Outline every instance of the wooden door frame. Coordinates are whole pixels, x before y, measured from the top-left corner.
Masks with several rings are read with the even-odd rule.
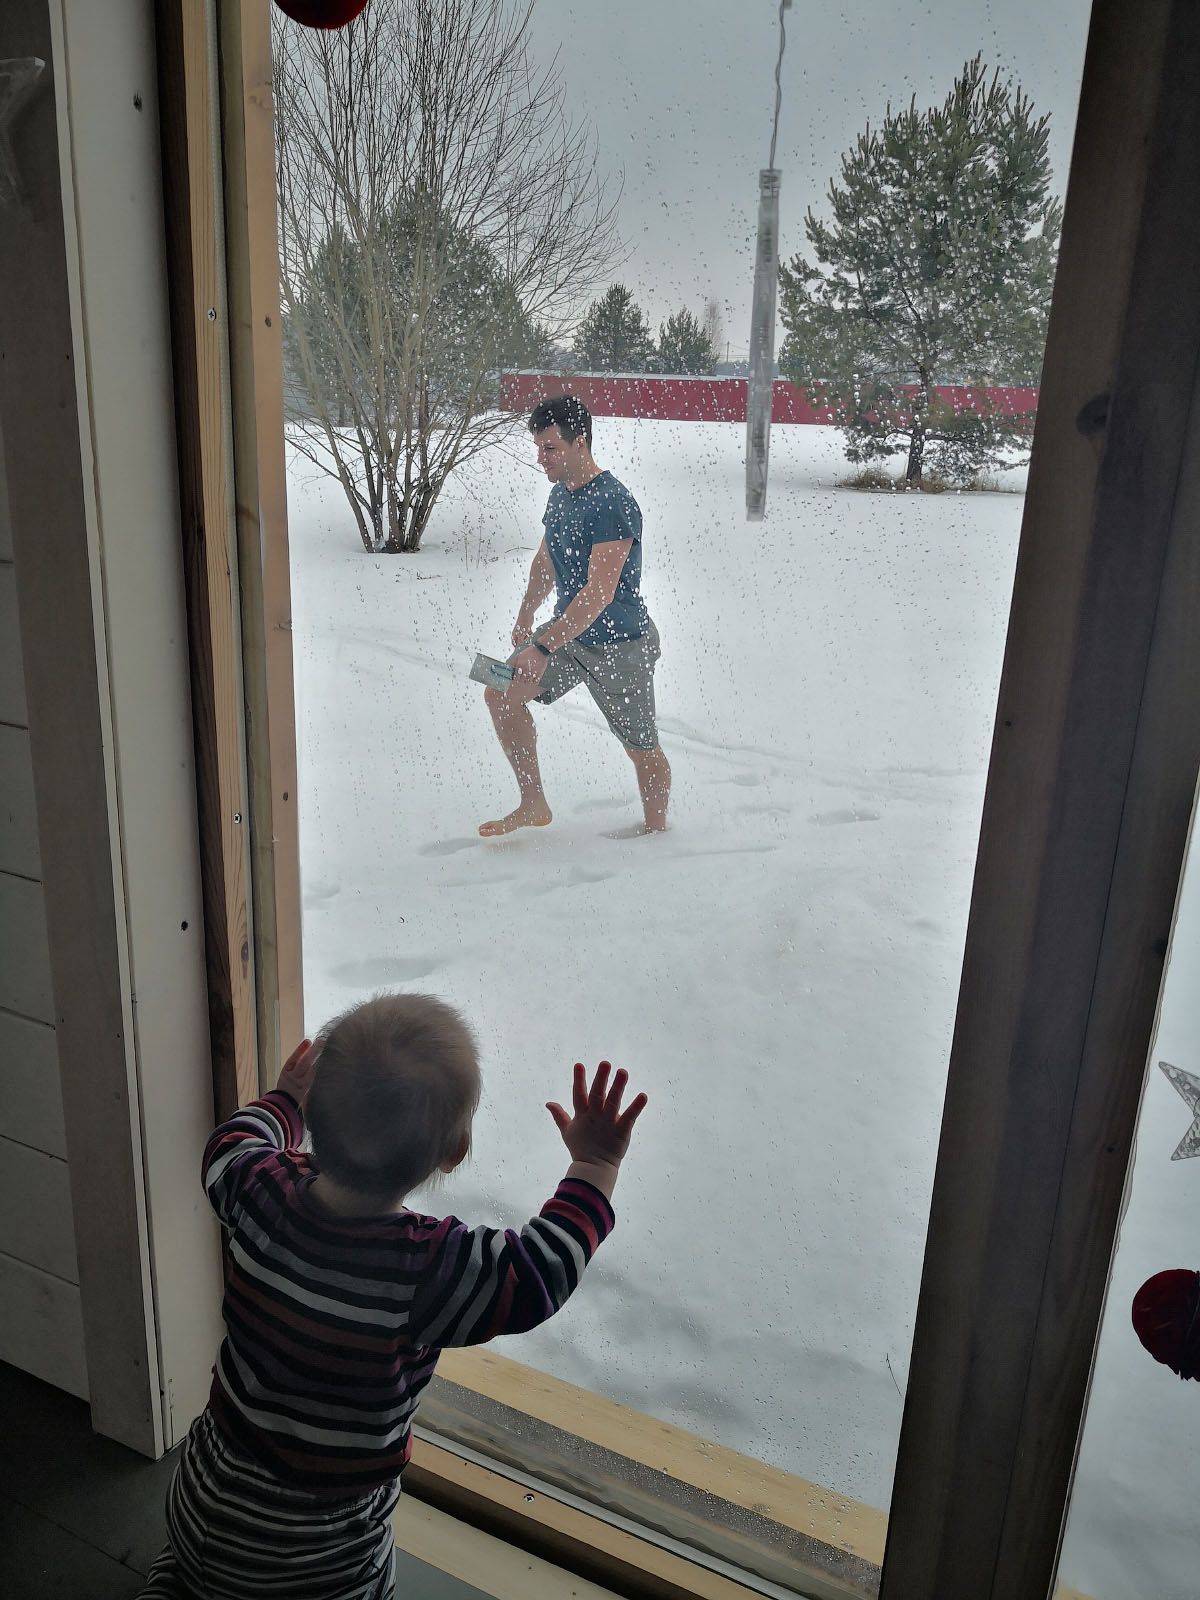
[[[1096,0],[1092,18],[968,932],[882,1584],[884,1600],[1029,1600],[1052,1587],[1184,854],[1200,753],[1199,640],[1200,415],[1195,386],[1200,343],[1199,122],[1200,14],[1189,0]],[[226,63],[254,32],[240,68],[246,136],[224,127],[225,204],[237,210],[225,260],[248,337],[230,337],[233,395],[242,397],[244,462],[215,434],[204,390],[205,309],[195,290],[216,257],[208,218],[221,210],[207,139],[214,91],[198,46],[207,25],[203,0],[158,0],[165,83],[201,98],[163,126],[168,170],[179,185],[170,249],[179,312],[181,448],[219,465],[193,476],[193,523],[212,532],[223,487],[256,462],[268,554],[256,579],[269,623],[254,650],[287,626],[285,524],[277,419],[278,339],[264,340],[268,242],[276,224],[267,132],[266,0],[218,1]],[[298,928],[295,803],[282,797],[296,758],[284,673],[258,669],[271,728],[248,724],[246,747],[211,724],[198,732],[225,806],[243,767],[269,785],[273,848],[253,864],[253,906],[274,900],[275,976],[260,955],[258,978],[299,995],[299,949],[277,941],[289,914]],[[206,860],[223,971],[234,970],[237,878],[220,828],[209,830]],[[202,688],[230,678],[212,643],[246,652],[233,626],[204,630],[214,585],[202,593],[192,652]],[[249,1027],[241,1028],[222,1082],[242,1099],[258,1088]],[[227,518],[223,558],[244,561],[258,531],[239,498],[252,538],[238,542]],[[270,1035],[271,994],[259,1007],[253,1050]],[[223,68],[227,111],[236,80]]]
[[[1032,1600],[1049,1592],[1059,1552],[1183,867],[1200,757],[1200,258],[1200,12],[1191,0],[1095,0],[1090,31],[984,810],[882,1581],[881,1600]]]
[[[180,471],[200,814],[215,1102],[221,1116],[273,1084],[277,1065],[303,1034],[301,921],[290,590],[283,425],[282,328],[279,314],[269,8],[267,1],[154,0]]]

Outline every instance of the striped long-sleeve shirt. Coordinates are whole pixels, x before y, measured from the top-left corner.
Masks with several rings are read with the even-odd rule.
[[[540,1213],[517,1233],[407,1212],[370,1219],[339,1220],[322,1210],[308,1192],[319,1169],[299,1148],[305,1132],[301,1112],[290,1096],[276,1090],[242,1109],[215,1130],[205,1149],[202,1181],[229,1239],[229,1261],[223,1307],[226,1330],[214,1370],[209,1406],[224,1433],[284,1481],[322,1495],[356,1495],[396,1476],[410,1457],[413,1414],[443,1347],[482,1343],[498,1335],[528,1330],[553,1315],[573,1292],[591,1256],[614,1224],[609,1201],[589,1183],[565,1178]]]

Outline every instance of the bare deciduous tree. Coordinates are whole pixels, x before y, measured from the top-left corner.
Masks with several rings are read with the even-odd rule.
[[[534,0],[373,0],[359,18],[337,33],[297,28],[277,18],[274,81],[280,221],[281,279],[293,443],[309,460],[341,482],[368,551],[415,551],[448,474],[515,425],[495,409],[497,368],[508,363],[533,364],[566,329],[616,259],[615,201],[597,175],[593,140],[565,114],[558,67],[537,68],[527,49]]]

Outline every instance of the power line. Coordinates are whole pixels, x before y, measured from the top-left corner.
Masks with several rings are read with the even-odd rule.
[[[780,42],[775,71],[776,96],[775,101],[773,129],[770,149],[769,168],[775,168],[776,147],[782,99],[781,69],[786,43],[786,31],[784,19],[784,11],[790,8],[791,0],[780,0],[779,15]]]

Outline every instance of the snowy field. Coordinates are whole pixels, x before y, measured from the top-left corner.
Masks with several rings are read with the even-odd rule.
[[[568,1093],[571,1062],[612,1058],[652,1097],[616,1194],[618,1227],[567,1312],[504,1353],[881,1508],[890,1494],[1022,501],[1019,493],[888,497],[835,488],[846,469],[836,433],[807,427],[774,429],[768,521],[748,526],[742,516],[742,428],[731,426],[598,420],[596,458],[632,488],[645,512],[644,590],[664,643],[656,684],[662,741],[674,768],[672,827],[664,837],[615,840],[608,833],[640,817],[631,765],[582,690],[536,715],[553,827],[484,843],[475,828],[515,803],[515,787],[468,669],[476,650],[505,654],[548,492],[525,436],[479,460],[452,484],[417,558],[365,556],[339,489],[294,457],[290,477],[308,1027],[382,986],[432,990],[462,1007],[482,1038],[486,1087],[470,1166],[421,1203],[475,1220],[523,1221],[552,1189],[566,1158],[543,1103]],[[1128,1324],[1133,1289],[1154,1270],[1193,1263],[1200,1162],[1167,1161],[1190,1119],[1182,1099],[1153,1074],[1061,1576],[1099,1600],[1191,1600],[1196,1594],[1193,1489],[1200,1476],[1200,1398],[1142,1352]],[[1185,906],[1156,1054],[1200,1073],[1199,905]]]

